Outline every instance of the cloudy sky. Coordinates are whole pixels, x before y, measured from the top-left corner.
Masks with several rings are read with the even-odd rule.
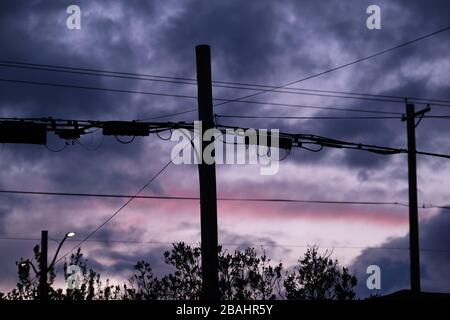
[[[195,45],[210,44],[214,80],[279,86],[389,48],[448,26],[450,7],[447,1],[376,1],[355,0],[293,1],[180,1],[18,1],[6,0],[0,2],[0,60],[16,61],[186,78],[195,78]],[[370,294],[365,287],[367,265],[378,264],[382,269],[382,293],[409,287],[408,254],[408,209],[403,206],[370,206],[278,203],[218,202],[219,241],[233,249],[236,244],[263,245],[274,261],[283,261],[289,267],[302,255],[307,245],[317,244],[323,250],[332,249],[334,257],[359,275],[359,296]],[[81,139],[81,144],[70,145],[59,153],[65,142],[49,135],[49,146],[0,145],[1,190],[135,194],[170,158],[170,152],[175,143],[161,140],[155,134],[124,145],[98,131]],[[257,165],[222,165],[217,167],[218,196],[223,197],[249,197],[352,201],[408,202],[406,155],[386,156],[348,150],[324,150],[316,153],[294,148],[275,176],[261,176]],[[164,272],[161,253],[174,241],[199,242],[199,204],[195,201],[135,200],[96,234],[93,239],[138,241],[143,243],[87,242],[82,248],[92,265],[110,278],[121,281],[128,277],[134,263],[141,258],[150,261],[158,272]],[[375,58],[302,82],[290,87],[442,99],[449,99],[450,62],[448,58],[450,31],[435,36]],[[51,117],[68,119],[125,120],[143,119],[196,108],[196,99],[49,87],[0,81],[0,117]],[[60,239],[67,231],[75,230],[79,240],[95,229],[120,207],[127,199],[73,198],[2,194],[0,198],[0,237],[39,238],[41,229],[48,229],[50,238]],[[274,128],[293,133],[307,133],[358,142],[406,148],[406,124],[397,119],[367,120],[305,120],[220,118],[219,124],[259,128]],[[419,211],[422,253],[422,278],[424,291],[450,291],[450,210],[424,209]],[[60,73],[0,66],[0,78],[196,96],[196,86],[178,84]],[[418,161],[419,203],[441,205],[449,204],[449,160],[419,156]],[[268,92],[250,99],[256,101],[404,113],[403,103],[371,101]],[[147,195],[198,196],[198,172],[194,165],[172,165],[142,193]],[[309,116],[363,116],[368,114],[252,104],[230,103],[217,108],[215,112],[222,115]],[[34,240],[0,240],[0,291],[12,288],[16,281],[15,261],[22,257],[31,257]],[[417,145],[420,150],[450,154],[448,119],[424,119],[417,130]],[[372,3],[381,7],[381,30],[368,30],[366,9]],[[68,30],[66,7],[76,3],[81,9],[81,30]],[[235,99],[255,92],[241,89],[214,88],[215,98]],[[194,112],[160,120],[193,121],[198,115]],[[450,114],[445,107],[432,105],[431,115]],[[65,244],[62,252],[68,252],[76,243]],[[50,242],[50,255],[57,245]]]

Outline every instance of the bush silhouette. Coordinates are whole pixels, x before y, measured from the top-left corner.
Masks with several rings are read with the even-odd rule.
[[[273,264],[263,249],[260,255],[254,247],[230,252],[218,246],[219,278],[219,286],[220,298],[224,300],[263,300],[286,299],[315,300],[349,300],[355,298],[354,288],[357,283],[356,277],[346,268],[340,268],[337,260],[330,259],[331,253],[319,254],[319,247],[308,247],[303,257],[298,260],[298,265],[285,271],[282,263]],[[99,273],[88,267],[88,262],[79,249],[64,263],[64,274],[67,281],[66,272],[68,265],[77,265],[81,271],[81,281],[78,289],[70,289],[54,288],[55,271],[50,269],[48,282],[49,299],[57,300],[200,300],[202,283],[201,272],[201,248],[180,242],[172,245],[172,249],[164,252],[164,262],[174,271],[159,278],[154,275],[151,264],[143,260],[137,262],[127,284],[111,285],[108,278],[103,281]],[[30,260],[17,260],[19,280],[15,289],[5,294],[0,294],[0,299],[17,300],[29,300],[38,299],[38,278],[31,273]],[[34,249],[34,259],[38,264],[40,253],[38,245]]]

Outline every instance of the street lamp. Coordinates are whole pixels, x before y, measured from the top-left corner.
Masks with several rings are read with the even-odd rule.
[[[39,275],[39,273],[32,262],[33,261],[27,260],[20,263],[21,268],[22,267],[27,267],[25,266],[30,265],[36,274],[37,275]]]
[[[69,232],[65,234],[65,235],[59,244],[51,264],[47,267],[48,245],[48,231],[44,229],[41,233],[41,249],[40,262],[40,271],[38,272],[32,262],[28,260],[21,263],[20,265],[23,267],[30,264],[34,271],[39,278],[39,295],[41,300],[48,300],[48,295],[47,274],[54,266],[56,260],[59,252],[63,244],[67,238],[73,237],[77,234],[74,232]]]
[[[56,252],[54,257],[49,267],[48,268],[47,272],[52,269],[57,258],[59,252],[63,244],[67,238],[73,237],[77,234],[74,232],[67,232],[64,237],[59,244],[59,245]]]

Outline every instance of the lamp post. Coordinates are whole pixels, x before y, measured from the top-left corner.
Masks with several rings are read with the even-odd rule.
[[[59,244],[58,248],[57,249],[54,257],[49,267],[48,266],[48,270],[51,270],[53,267],[57,258],[59,252],[63,244],[67,238],[73,237],[77,234],[74,232],[69,232],[65,234],[65,235]]]
[[[39,273],[31,261],[27,260],[20,265],[24,266],[27,264],[31,265],[34,271],[39,278],[39,287],[38,291],[40,300],[47,301],[48,299],[48,290],[47,275],[49,271],[53,268],[57,258],[59,252],[63,244],[67,238],[75,236],[75,232],[67,232],[60,242],[57,249],[53,259],[49,266],[47,266],[48,244],[48,231],[44,229],[41,233],[41,253],[39,261],[40,263]]]

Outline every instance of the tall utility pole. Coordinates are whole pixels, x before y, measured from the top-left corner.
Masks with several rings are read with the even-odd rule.
[[[215,164],[205,164],[201,156],[199,164],[200,198],[201,222],[201,240],[202,262],[202,299],[207,300],[216,300],[219,298],[218,285],[218,241],[217,208],[216,179]],[[210,47],[207,45],[198,45],[196,49],[197,79],[198,85],[198,101],[199,119],[202,123],[201,136],[201,155],[208,143],[203,140],[203,135],[205,131],[214,127],[211,72],[211,64]]]
[[[410,266],[411,290],[414,294],[418,294],[421,290],[420,267],[420,261],[419,234],[418,211],[417,186],[417,176],[416,153],[416,137],[415,133],[417,116],[422,116],[431,109],[429,107],[416,113],[414,104],[410,104],[406,103],[406,110],[407,133],[408,155],[408,169],[409,191],[409,211],[410,255]]]
[[[47,265],[48,243],[48,231],[46,230],[42,230],[41,233],[41,246],[40,263],[39,286],[39,298],[44,301],[48,300],[48,295],[47,272],[48,272]]]

